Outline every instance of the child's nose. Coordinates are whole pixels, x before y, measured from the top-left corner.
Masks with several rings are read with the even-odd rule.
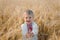
[[[30,18],[26,19],[29,20],[30,20]]]

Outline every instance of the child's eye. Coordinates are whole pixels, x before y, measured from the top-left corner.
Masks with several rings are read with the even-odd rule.
[[[30,17],[29,17],[30,19],[32,18]]]
[[[26,19],[28,18],[27,16]]]

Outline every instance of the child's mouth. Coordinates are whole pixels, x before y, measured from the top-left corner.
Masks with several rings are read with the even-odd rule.
[[[31,21],[26,21],[29,22]]]

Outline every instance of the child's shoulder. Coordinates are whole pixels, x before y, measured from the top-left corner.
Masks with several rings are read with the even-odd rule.
[[[37,23],[35,22],[32,23],[37,25]]]
[[[25,26],[25,23],[24,23],[20,25],[22,26],[21,27]]]
[[[23,26],[24,26],[24,22],[23,24],[20,25]]]
[[[37,26],[37,23],[35,22],[33,22],[33,25]]]

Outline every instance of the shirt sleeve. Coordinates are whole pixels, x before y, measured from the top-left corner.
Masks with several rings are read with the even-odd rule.
[[[26,34],[26,33],[25,29],[24,24],[21,25],[22,35],[25,36]]]
[[[37,24],[34,24],[33,31],[32,31],[34,35],[38,35],[38,28]]]

